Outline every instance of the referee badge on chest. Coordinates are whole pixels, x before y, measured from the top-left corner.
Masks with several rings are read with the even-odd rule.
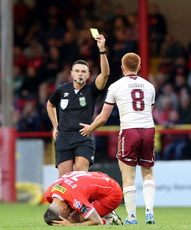
[[[60,106],[62,107],[60,108],[64,110],[67,106],[68,104],[68,102],[70,100],[66,99],[61,99]]]
[[[79,97],[79,101],[81,106],[85,106],[86,105],[86,101],[85,97]]]

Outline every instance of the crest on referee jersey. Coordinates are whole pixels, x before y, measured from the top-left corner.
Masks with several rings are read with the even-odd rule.
[[[63,111],[67,106],[68,104],[68,102],[70,100],[66,99],[61,99],[60,105]]]
[[[86,102],[85,97],[79,97],[79,101],[81,106],[85,106],[86,104]]]

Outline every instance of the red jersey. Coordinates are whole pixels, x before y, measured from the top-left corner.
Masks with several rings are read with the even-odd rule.
[[[86,220],[89,216],[95,209],[93,203],[98,200],[106,207],[110,205],[110,199],[113,206],[115,203],[115,209],[119,205],[122,199],[122,192],[121,188],[117,182],[113,179],[106,175],[100,172],[93,172],[78,171],[74,172],[71,172],[64,175],[55,181],[47,190],[45,196],[48,202],[52,203],[54,197],[56,197],[67,202],[69,206],[79,212]],[[110,196],[112,198],[107,200]]]

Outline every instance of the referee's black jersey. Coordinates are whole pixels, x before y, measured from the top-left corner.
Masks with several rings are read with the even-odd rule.
[[[58,130],[61,131],[79,131],[82,127],[78,124],[80,123],[84,123],[89,124],[92,122],[92,118],[94,111],[95,102],[101,91],[97,89],[96,85],[94,80],[93,82],[89,83],[86,84],[83,88],[79,90],[77,94],[75,92],[73,87],[73,83],[66,83],[58,87],[51,96],[49,100],[56,107],[59,114],[58,115],[59,119],[58,120],[59,125],[58,126]]]

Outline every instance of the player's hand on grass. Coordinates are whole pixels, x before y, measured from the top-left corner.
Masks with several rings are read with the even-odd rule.
[[[79,125],[85,127],[78,131],[80,132],[82,136],[86,136],[89,137],[91,135],[92,131],[91,130],[91,126],[86,124],[80,123],[79,124]]]
[[[73,224],[68,220],[64,218],[61,216],[58,217],[62,220],[57,221],[59,220],[55,220],[51,222],[54,223],[51,225],[58,226],[56,225],[69,226]]]

